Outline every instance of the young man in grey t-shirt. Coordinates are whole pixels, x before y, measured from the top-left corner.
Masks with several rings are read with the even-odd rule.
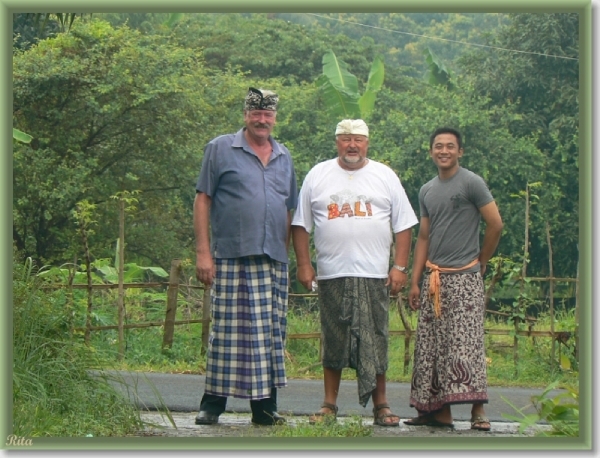
[[[483,405],[488,402],[486,365],[484,343],[484,296],[483,277],[487,263],[497,247],[502,229],[502,222],[498,209],[488,188],[482,178],[458,164],[463,154],[461,133],[452,128],[445,127],[435,130],[430,139],[430,154],[439,174],[423,186],[419,192],[420,226],[414,256],[411,284],[408,299],[412,310],[420,309],[414,358],[410,403],[420,415],[404,422],[408,425],[454,427],[450,405],[463,403],[472,404],[471,417],[471,429],[486,431],[490,430],[490,422],[485,416]],[[479,241],[479,224],[482,217],[487,225],[481,249]],[[418,285],[423,276],[422,290]]]

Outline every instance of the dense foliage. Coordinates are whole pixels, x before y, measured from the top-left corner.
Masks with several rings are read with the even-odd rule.
[[[20,437],[79,436],[121,436],[141,429],[141,421],[136,407],[125,400],[108,381],[105,377],[92,376],[88,369],[100,366],[98,355],[94,350],[83,345],[80,339],[72,334],[73,316],[73,303],[63,290],[48,291],[42,289],[43,282],[37,274],[38,268],[29,260],[24,262],[15,256],[13,270],[13,298],[12,401],[12,433]]]
[[[166,14],[99,14],[76,19],[67,33],[56,31],[36,42],[29,26],[26,46],[14,46],[13,95],[14,127],[34,136],[32,143],[14,145],[13,204],[13,238],[20,251],[44,263],[57,264],[83,257],[82,246],[73,211],[83,199],[95,205],[94,228],[88,238],[93,259],[111,258],[118,233],[118,206],[112,196],[124,191],[139,191],[137,207],[128,213],[126,228],[126,260],[168,269],[172,258],[194,259],[191,208],[204,144],[214,136],[239,129],[242,123],[242,100],[248,86],[274,88],[281,97],[275,136],[292,151],[300,183],[313,164],[335,156],[333,132],[338,119],[330,118],[316,82],[322,71],[322,57],[331,49],[358,79],[360,94],[364,91],[374,56],[384,55],[385,79],[369,121],[371,133],[370,157],[388,163],[399,175],[416,210],[419,187],[436,174],[428,153],[429,134],[440,125],[452,124],[465,132],[464,166],[484,176],[496,198],[506,225],[498,254],[518,260],[523,254],[525,211],[523,191],[533,184],[529,275],[548,273],[547,223],[553,236],[554,272],[561,276],[575,276],[578,257],[578,59],[578,16],[569,14],[394,14],[340,15],[335,17],[378,27],[369,31],[352,24],[300,14],[185,14],[170,22]],[[422,78],[428,66],[422,51],[429,46],[452,71],[452,85],[432,85]],[[446,41],[429,40],[427,36],[489,44],[495,48],[475,48]],[[498,48],[524,51],[516,54]],[[391,33],[390,29],[415,35]]]

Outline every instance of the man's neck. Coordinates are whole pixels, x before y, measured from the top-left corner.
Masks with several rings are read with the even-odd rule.
[[[458,171],[460,167],[459,165],[456,166],[450,169],[438,169],[438,174],[440,179],[445,180],[450,178],[454,176]]]
[[[268,137],[265,138],[261,137],[257,138],[249,134],[248,130],[245,130],[244,133],[245,138],[249,145],[253,147],[264,148],[268,145],[271,147],[270,142]]]
[[[360,169],[367,165],[370,159],[366,158],[360,162],[356,163],[347,163],[338,157],[337,160],[338,165],[343,169],[349,171],[355,171]]]

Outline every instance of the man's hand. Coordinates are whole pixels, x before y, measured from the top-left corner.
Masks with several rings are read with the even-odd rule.
[[[308,264],[302,267],[298,266],[297,269],[297,279],[308,291],[312,291],[312,286],[314,281],[316,281],[316,277],[314,269],[311,264]]]
[[[197,254],[196,261],[196,276],[197,280],[203,283],[207,287],[211,287],[215,274],[215,270],[213,260],[211,255],[209,253],[201,255]]]
[[[410,289],[408,297],[409,305],[411,309],[415,311],[419,309],[421,305],[420,300],[420,289],[418,285],[412,285]]]
[[[407,274],[400,271],[394,268],[392,268],[389,273],[385,286],[390,286],[390,294],[394,296],[398,294],[402,290],[403,290],[406,285],[407,281]]]

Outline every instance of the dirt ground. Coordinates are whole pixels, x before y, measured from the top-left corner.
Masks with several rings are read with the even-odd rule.
[[[144,412],[141,417],[147,424],[146,428],[135,435],[142,437],[154,436],[161,437],[253,437],[268,436],[275,427],[254,426],[250,421],[250,413],[245,415],[225,413],[220,416],[218,425],[194,425],[195,412],[171,412],[176,428],[172,425],[166,415],[158,412]],[[394,427],[373,426],[373,437],[520,437],[530,437],[536,433],[536,429],[529,429],[523,434],[519,434],[518,430],[519,424],[507,422],[492,422],[491,431],[485,432],[471,430],[469,421],[454,421],[455,429],[406,425],[401,421],[400,426]],[[287,417],[289,427],[293,427],[299,424],[308,422],[308,418],[301,416]],[[372,425],[372,418],[364,418],[364,425]],[[350,421],[349,417],[339,417],[338,422]],[[539,425],[538,429],[549,429],[548,425]]]

